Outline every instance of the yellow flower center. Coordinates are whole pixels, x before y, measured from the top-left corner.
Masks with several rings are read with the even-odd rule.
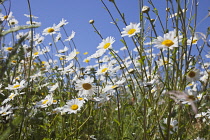
[[[57,100],[53,100],[53,103],[57,103]]]
[[[87,53],[89,52],[86,52],[82,54],[86,55],[89,54]]]
[[[44,100],[42,103],[42,104],[46,104],[49,100]]]
[[[72,111],[73,110],[77,110],[79,107],[79,106],[75,104],[71,106]]]
[[[9,23],[12,25],[13,25],[16,23],[14,22]]]
[[[83,100],[83,98],[76,98],[80,100],[79,101]]]
[[[8,97],[11,99],[14,97],[14,94],[13,94]]]
[[[6,50],[10,51],[14,49],[12,47],[8,47]]]
[[[174,43],[172,40],[164,40],[162,43],[162,45],[164,45],[168,47],[172,46]]]
[[[92,87],[92,85],[88,83],[83,83],[85,84],[82,84],[83,89],[88,90],[90,90]]]
[[[105,49],[107,49],[111,44],[112,43],[107,43],[102,47]]]
[[[7,19],[8,17],[8,15],[6,15],[2,18]]]
[[[109,68],[104,68],[100,71],[103,73],[107,71],[108,69]]]
[[[189,77],[192,78],[196,76],[196,73],[194,71],[190,71],[188,74]]]
[[[38,55],[39,53],[40,52],[35,52],[34,55]]]
[[[130,29],[127,33],[130,35],[134,33],[136,30],[137,29]]]
[[[90,63],[88,62],[91,60],[87,59],[85,61],[86,63]]]
[[[21,86],[19,85],[14,85],[13,88],[17,88]]]
[[[49,33],[51,33],[55,31],[53,28],[50,28],[46,31]]]
[[[192,45],[193,44],[197,43],[198,40],[196,39],[192,41]]]
[[[16,60],[12,60],[13,64],[14,63],[18,62]]]
[[[117,87],[117,85],[114,85],[110,88],[114,88],[113,89]]]

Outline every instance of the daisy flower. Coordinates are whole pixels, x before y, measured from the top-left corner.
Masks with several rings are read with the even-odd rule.
[[[68,51],[68,47],[65,46],[64,49],[58,50],[58,53],[66,53],[64,52]]]
[[[81,97],[90,97],[90,98],[95,94],[96,90],[96,88],[93,84],[94,78],[88,77],[85,79],[77,80],[76,82],[76,86],[75,84],[76,88],[74,89],[79,90],[78,96]]]
[[[17,25],[18,24],[18,20],[17,20],[14,18],[12,18],[12,19],[8,21],[8,26]]]
[[[59,86],[58,83],[55,84],[51,86],[48,86],[49,90],[49,92],[51,92],[55,91],[58,87]]]
[[[34,37],[34,42],[35,40],[37,44],[39,44],[43,42],[44,40],[44,36],[39,35],[41,34],[36,34]]]
[[[11,52],[13,49],[13,47],[4,47],[4,51],[7,52]]]
[[[41,26],[41,22],[31,21],[33,22],[29,21],[26,21],[26,24],[33,25],[37,25]]]
[[[37,102],[35,107],[36,107],[39,108],[37,107],[44,108],[50,106],[52,103],[53,105],[53,96],[54,95],[50,94],[48,95],[43,99],[41,101]]]
[[[171,31],[165,34],[164,35],[163,37],[159,36],[153,41],[153,45],[154,44],[156,45],[153,47],[161,48],[159,49],[166,48],[173,49],[174,47],[178,47],[178,38],[176,36],[176,31],[174,30],[175,31]]]
[[[72,31],[71,35],[66,39],[63,41],[69,41],[73,39],[76,33],[73,31]]]
[[[52,27],[49,27],[45,29],[44,28],[43,35],[48,35],[57,34],[55,33],[61,29],[54,24]]]
[[[67,20],[66,20],[62,18],[62,19],[58,25],[56,26],[60,28],[60,27],[64,27],[63,26],[68,24]]]
[[[63,112],[67,112],[68,114],[72,114],[72,113],[76,114],[78,110],[79,111],[80,111],[82,106],[83,106],[84,102],[84,100],[76,99],[71,99],[73,100],[69,100],[66,104],[65,106],[64,104],[63,111]]]
[[[13,17],[14,19],[13,12],[11,12],[7,15],[0,14],[2,15],[0,17],[1,21],[6,20],[7,20],[7,21],[12,19]]]
[[[7,85],[9,86],[4,88],[10,90],[15,90],[20,89],[20,90],[26,87],[25,83],[27,82],[24,80],[23,80],[19,83],[20,82],[16,82],[16,83],[12,85]]]
[[[199,69],[193,69],[189,71],[186,76],[188,81],[193,82],[191,81],[196,81],[200,79],[200,73]]]
[[[126,36],[131,37],[140,32],[140,26],[139,28],[140,24],[141,23],[135,24],[137,23],[130,23],[130,25],[126,26],[127,27],[122,29],[125,30],[120,33],[122,34],[121,37],[122,37]]]
[[[111,37],[107,37],[107,38],[102,40],[102,41],[97,48],[100,49],[106,49],[110,48],[111,49],[112,48],[112,44],[115,42],[115,38],[110,36]]]
[[[191,38],[187,40],[187,45],[196,44],[197,44],[197,42],[199,39],[198,33],[197,35],[196,33],[194,37],[189,37]]]
[[[98,50],[93,54],[89,57],[91,58],[99,58],[107,51],[104,49],[100,49]]]
[[[9,101],[14,99],[14,97],[18,95],[17,91],[16,93],[12,93],[8,96],[9,97],[5,99],[2,103],[2,105],[8,102],[9,102]]]
[[[12,113],[11,106],[12,105],[6,104],[6,106],[1,106],[0,108],[0,112],[1,116],[4,116]]]
[[[111,66],[107,64],[103,64],[97,71],[96,75],[102,75],[106,74],[106,73],[111,71],[112,69],[112,67]]]
[[[28,17],[29,19],[30,17],[36,19],[39,18],[37,16],[24,14],[24,16]]]
[[[69,61],[75,58],[77,54],[77,52],[75,48],[67,57],[66,55],[66,60]]]

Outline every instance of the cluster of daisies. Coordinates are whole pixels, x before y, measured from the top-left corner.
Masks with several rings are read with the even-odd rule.
[[[119,52],[114,49],[115,38],[110,36],[102,40],[97,47],[97,51],[93,54],[85,58],[83,62],[90,64],[91,59],[97,59],[96,64],[82,67],[78,63],[78,51],[64,45],[63,49],[57,48],[53,55],[59,59],[53,59],[51,52],[52,44],[45,46],[44,43],[45,36],[49,35],[53,37],[53,41],[55,44],[60,41],[63,43],[72,43],[76,33],[73,30],[69,36],[63,40],[60,31],[63,26],[68,24],[67,20],[62,19],[59,24],[56,24],[43,30],[42,34],[36,33],[32,37],[30,33],[16,32],[16,40],[26,35],[26,40],[30,42],[33,37],[34,47],[32,51],[29,44],[22,44],[22,49],[18,49],[17,52],[23,51],[25,59],[20,59],[20,57],[10,57],[11,61],[10,65],[15,66],[16,72],[13,77],[5,73],[9,78],[4,78],[9,80],[9,84],[1,80],[0,87],[0,93],[3,98],[1,102],[0,115],[3,116],[13,114],[13,111],[20,108],[12,106],[13,100],[21,101],[26,94],[26,91],[33,91],[31,84],[35,85],[34,90],[38,93],[47,90],[48,94],[44,97],[40,95],[38,98],[31,103],[32,109],[39,109],[48,108],[53,106],[52,110],[47,113],[51,114],[58,113],[62,115],[76,113],[81,110],[84,105],[89,101],[95,103],[95,108],[99,108],[108,102],[114,101],[118,95],[131,99],[134,97],[136,101],[140,101],[143,97],[137,93],[142,90],[152,93],[157,100],[159,98],[158,89],[163,88],[162,92],[167,93],[161,78],[166,74],[161,72],[164,68],[173,69],[175,62],[181,61],[173,57],[168,57],[168,53],[173,51],[177,48],[183,48],[183,36],[180,31],[174,30],[170,31],[162,36],[158,36],[150,42],[144,42],[144,45],[151,45],[141,53],[147,55],[147,59],[152,60],[151,65],[144,67],[144,73],[142,78],[140,74],[142,70],[141,65],[143,61],[139,56],[139,48],[136,47],[132,50],[128,50],[127,46],[122,47],[120,51],[132,51],[132,57],[128,56],[120,59],[115,59]],[[193,62],[193,58],[188,65],[187,69],[180,72],[186,81],[187,85],[182,95],[172,94],[175,101],[184,104],[194,105],[194,102],[199,102],[205,98],[209,93],[202,94],[197,92],[202,90],[200,86],[205,84],[205,89],[209,89],[209,72],[210,62],[204,62],[198,69]],[[125,37],[132,38],[138,42],[138,35],[141,31],[140,23],[130,23],[121,31],[121,37]],[[0,15],[0,19],[7,22],[9,26],[18,26],[18,21],[12,16],[12,12],[8,15]],[[6,61],[8,56],[15,48],[6,46],[1,51],[1,57],[0,61]],[[198,33],[186,40],[186,46],[196,45],[199,39]],[[210,118],[210,110],[201,113],[196,111],[196,118]],[[76,93],[65,99],[60,99],[59,93],[66,93],[70,89]],[[176,131],[177,127],[177,122],[173,117],[171,121],[172,132]],[[182,54],[182,61],[187,61],[189,54]],[[155,53],[154,48],[161,50],[163,57],[159,53]],[[30,69],[31,74],[28,81],[25,77],[28,76],[28,69]],[[132,93],[130,84],[136,93]],[[142,80],[135,80],[138,75]],[[203,57],[210,58],[209,53]],[[166,123],[168,119],[164,119],[163,122]],[[31,24],[40,24],[41,23],[35,22]],[[63,105],[58,104],[63,101]],[[30,21],[26,23],[31,25]],[[159,103],[163,105],[164,101]],[[29,63],[31,58],[32,64]],[[208,124],[210,123],[205,119]],[[38,18],[34,16],[32,18]],[[53,80],[57,78],[59,80]]]

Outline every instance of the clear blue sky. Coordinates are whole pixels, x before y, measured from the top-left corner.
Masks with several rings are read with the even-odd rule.
[[[114,46],[117,50],[124,46],[119,42],[120,37],[119,33],[114,25],[110,23],[112,21],[100,0],[38,0],[31,0],[32,14],[39,17],[36,21],[41,22],[42,26],[36,31],[41,32],[47,27],[51,27],[54,23],[57,25],[62,18],[66,19],[69,23],[65,27],[69,34],[70,34],[73,29],[76,33],[74,40],[79,51],[83,52],[88,51],[92,54],[96,49],[96,48],[101,41],[101,38],[95,33],[93,28],[89,23],[90,18],[95,20],[95,25],[101,32],[104,38],[111,36],[116,37],[116,42]],[[125,13],[125,16],[128,23],[133,22],[139,22],[138,15],[139,11],[138,6],[138,0],[115,0],[121,11],[121,12]],[[11,10],[16,19],[19,21],[19,25],[24,25],[28,19],[22,14],[29,14],[27,0],[11,0]],[[198,23],[202,19],[207,15],[210,8],[210,0],[200,0],[198,8]],[[164,21],[165,17],[165,0],[153,0],[155,5],[159,11],[160,14]],[[210,17],[203,22],[199,26],[199,32],[204,32],[209,25],[210,27]],[[113,6],[113,4],[107,0],[104,1],[110,9],[116,18],[120,18]],[[151,6],[145,0],[145,5]],[[7,9],[9,2],[5,2]],[[151,18],[155,18],[154,13]],[[64,36],[63,34],[63,39],[67,39]],[[4,11],[2,8],[2,14]],[[123,27],[121,25],[121,30]]]

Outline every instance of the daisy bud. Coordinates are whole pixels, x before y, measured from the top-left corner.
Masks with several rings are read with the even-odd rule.
[[[143,6],[142,11],[144,13],[148,13],[150,10],[151,9],[147,6]]]
[[[90,20],[89,23],[92,24],[94,23],[94,20]]]
[[[169,12],[170,10],[170,8],[166,8],[166,11]]]
[[[128,72],[132,74],[133,74],[135,70],[133,69],[129,69],[129,71]]]
[[[114,3],[114,0],[109,0],[109,1]]]
[[[150,19],[151,22],[154,22],[156,20],[154,19]]]

